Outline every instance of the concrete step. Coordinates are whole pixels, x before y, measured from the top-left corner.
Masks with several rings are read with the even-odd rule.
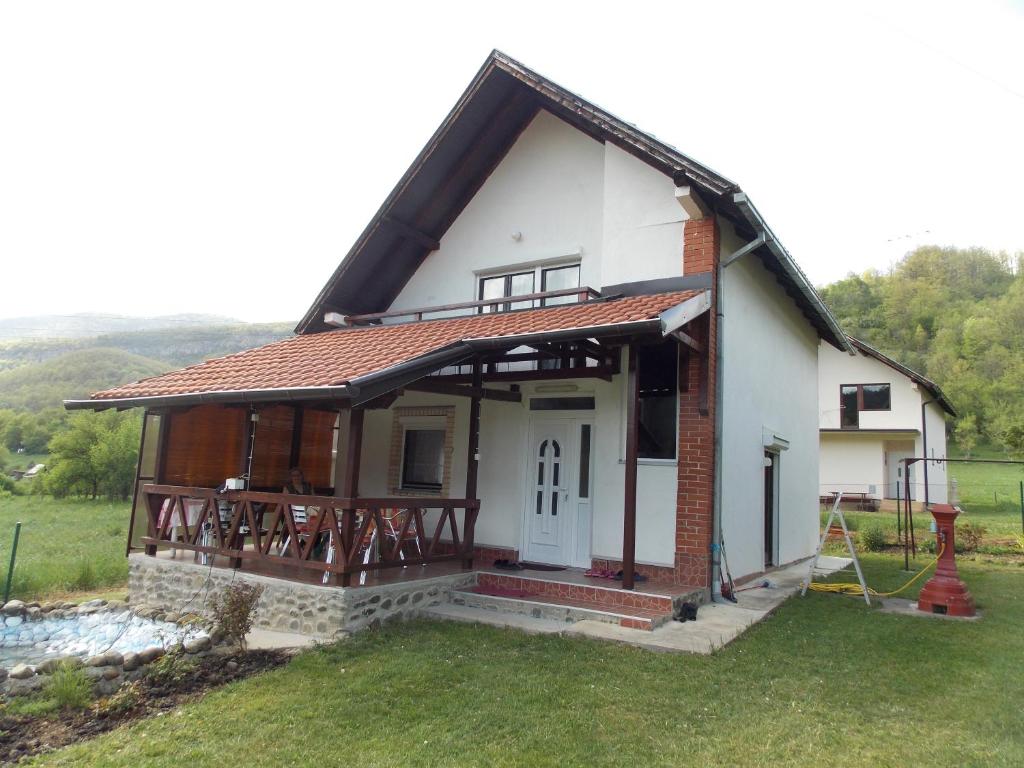
[[[428,617],[466,623],[476,623],[499,627],[516,629],[531,634],[556,634],[565,630],[567,626],[564,622],[554,620],[540,619],[513,613],[503,613],[492,610],[447,603],[424,609],[422,613]]]
[[[677,587],[679,591],[668,594],[645,590],[642,582],[633,590],[622,590],[620,582],[599,580],[595,579],[594,583],[578,584],[530,575],[487,572],[478,573],[479,586],[523,590],[530,593],[537,599],[563,601],[567,600],[605,611],[629,614],[636,610],[671,614],[687,601],[700,605],[708,603],[711,596],[706,588]]]
[[[452,605],[482,610],[496,614],[509,614],[527,617],[531,619],[556,622],[566,625],[581,621],[595,621],[634,629],[653,630],[671,619],[671,611],[656,611],[634,608],[629,609],[595,605],[570,599],[544,595],[535,595],[527,597],[509,597],[489,595],[466,590],[454,590],[450,597]]]

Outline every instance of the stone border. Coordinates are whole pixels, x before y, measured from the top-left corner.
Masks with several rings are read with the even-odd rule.
[[[5,626],[18,626],[23,622],[40,621],[47,618],[71,618],[104,612],[127,611],[140,618],[173,623],[183,627],[198,627],[208,634],[175,643],[168,648],[158,645],[151,646],[137,653],[122,654],[112,650],[84,659],[71,655],[52,657],[37,664],[19,663],[9,670],[0,666],[0,696],[7,697],[27,694],[40,690],[48,677],[62,664],[83,668],[87,677],[93,681],[94,691],[100,695],[110,695],[127,682],[137,679],[145,674],[145,667],[168,653],[179,651],[190,656],[199,657],[233,651],[233,645],[227,650],[228,641],[211,627],[209,622],[196,613],[180,614],[161,608],[144,605],[132,609],[126,602],[97,599],[78,605],[69,602],[27,603],[14,599],[0,607]]]

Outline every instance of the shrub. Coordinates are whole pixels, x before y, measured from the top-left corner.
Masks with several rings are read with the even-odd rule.
[[[72,579],[72,588],[76,590],[87,591],[95,589],[98,585],[99,581],[95,568],[91,559],[84,557],[79,559],[76,565],[75,573]]]
[[[867,551],[874,552],[882,551],[887,546],[887,539],[886,534],[883,528],[877,525],[872,525],[859,532],[859,542],[862,548]]]
[[[157,686],[175,685],[186,679],[195,669],[196,663],[180,652],[175,651],[165,654],[147,667],[146,675],[150,682]]]
[[[141,704],[143,698],[140,684],[137,680],[124,685],[112,695],[99,701],[94,708],[98,717],[118,717],[132,711]]]
[[[1024,552],[1024,534],[1016,536],[1016,545],[1018,549]]]
[[[57,666],[46,682],[43,690],[46,697],[54,701],[59,709],[84,709],[90,702],[92,695],[92,683],[82,667],[66,661]]]
[[[987,531],[981,524],[968,522],[956,525],[955,538],[957,552],[969,552],[977,550],[983,537]]]
[[[230,585],[212,598],[211,609],[217,630],[236,643],[241,651],[245,651],[245,637],[252,627],[258,602],[263,592],[263,586],[242,583]]]

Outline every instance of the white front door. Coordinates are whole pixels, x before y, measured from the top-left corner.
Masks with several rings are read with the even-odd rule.
[[[525,560],[562,565],[572,564],[573,556],[573,528],[577,510],[576,494],[573,485],[575,447],[574,421],[567,419],[537,419],[532,422],[530,433],[527,490],[526,499]]]
[[[901,459],[914,457],[914,451],[890,451],[886,453],[887,475],[885,498],[890,499],[903,499],[905,495],[905,488],[903,472],[905,467]],[[914,483],[915,471],[915,465],[911,464],[909,468],[911,495],[911,500],[916,500],[917,490]]]

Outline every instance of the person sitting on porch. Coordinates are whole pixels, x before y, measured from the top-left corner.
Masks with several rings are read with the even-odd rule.
[[[306,481],[302,469],[294,466],[290,471],[289,480],[285,485],[282,492],[286,494],[303,495],[315,495],[315,489],[310,483]],[[296,514],[296,522],[300,532],[304,532],[315,526],[317,517],[319,513],[319,508],[311,506],[307,507],[292,505],[293,514],[300,513],[305,522],[298,526],[300,514]],[[329,540],[329,534],[325,531],[319,534],[313,550],[313,556],[319,559],[322,555],[323,551]]]

